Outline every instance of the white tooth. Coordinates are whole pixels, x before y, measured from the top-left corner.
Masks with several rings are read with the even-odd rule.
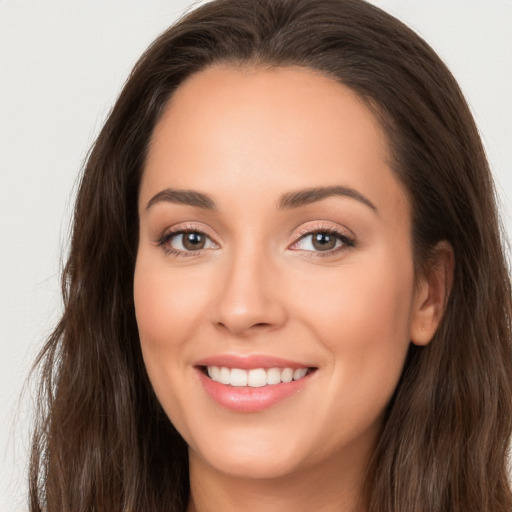
[[[306,375],[307,371],[307,368],[299,368],[301,369],[296,369],[293,374],[293,380],[298,380],[302,378]]]
[[[247,386],[248,371],[242,369],[232,368],[230,374],[230,382],[232,386],[240,387]]]
[[[208,366],[207,368],[208,374],[211,379],[215,381],[218,381],[219,379],[219,375],[220,371],[219,367],[215,366]]]
[[[248,386],[253,387],[261,387],[266,385],[266,371],[261,368],[259,369],[253,369],[249,370],[247,382]]]
[[[211,379],[226,385],[230,385],[238,387],[250,386],[251,387],[261,387],[267,384],[271,385],[275,385],[282,382],[286,383],[303,378],[308,372],[307,368],[301,368],[293,370],[292,368],[271,368],[267,370],[260,368],[247,371],[242,369],[212,366],[207,366],[207,373]]]
[[[281,372],[279,368],[270,368],[266,373],[266,380],[267,384],[272,385],[279,384],[281,381]]]
[[[291,382],[293,379],[293,369],[291,368],[284,368],[281,372],[281,381],[285,383]]]
[[[218,381],[223,384],[227,384],[226,385],[230,384],[231,380],[230,379],[230,369],[226,367],[221,367],[223,368],[220,368]]]

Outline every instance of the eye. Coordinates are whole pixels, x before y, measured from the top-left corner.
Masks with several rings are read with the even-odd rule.
[[[205,248],[207,240],[207,237],[201,233],[197,232],[186,232],[182,233],[173,235],[169,243],[172,247],[178,250],[183,250],[190,251],[199,250]]]
[[[205,249],[210,249],[217,248],[217,245],[204,233],[200,231],[188,230],[177,230],[164,234],[158,242],[158,245],[163,247],[169,252],[179,255],[189,253],[193,253]]]
[[[349,247],[353,247],[355,243],[353,239],[342,233],[331,229],[327,230],[323,229],[309,232],[303,235],[292,245],[291,249],[296,250],[315,252],[332,253]]]

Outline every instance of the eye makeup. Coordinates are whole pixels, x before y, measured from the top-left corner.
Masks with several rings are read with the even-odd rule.
[[[295,241],[287,248],[290,250],[300,252],[312,258],[333,256],[356,246],[355,238],[352,233],[322,222],[309,223],[298,230],[294,237]],[[197,256],[206,250],[218,249],[220,247],[206,231],[193,224],[174,226],[165,230],[156,241],[156,245],[164,250],[166,254],[178,257],[188,257]]]
[[[312,224],[309,223],[298,230],[296,236],[296,240],[290,247],[291,250],[299,251],[312,258],[333,256],[356,246],[355,236],[348,230],[343,230],[330,224],[322,222],[316,222]]]
[[[162,248],[166,254],[181,257],[189,257],[199,255],[201,251],[219,248],[218,244],[203,230],[192,224],[176,226],[166,229],[156,241],[156,245]]]

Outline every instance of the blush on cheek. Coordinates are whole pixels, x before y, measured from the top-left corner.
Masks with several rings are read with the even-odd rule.
[[[401,370],[409,344],[409,314],[413,290],[412,279],[412,270],[408,269],[406,264],[391,271],[389,266],[384,273],[377,265],[364,265],[339,269],[339,279],[318,283],[322,290],[308,288],[310,294],[317,299],[306,308],[297,302],[301,318],[310,318],[310,324],[314,326],[318,337],[331,352],[345,354],[340,360],[360,361],[361,366],[360,371],[374,373],[375,377],[386,378],[386,374],[382,371],[382,367],[392,368],[390,379],[394,382]],[[403,275],[399,272],[398,268],[403,268]]]
[[[180,286],[180,280],[165,276],[165,269],[158,272],[141,269],[139,273],[135,273],[134,288],[134,297],[136,318],[141,339],[152,340],[152,344],[161,344],[166,345],[173,344],[175,340],[186,339],[187,331],[193,326],[193,322],[183,320],[193,318],[200,307],[201,302],[198,298],[193,286]]]

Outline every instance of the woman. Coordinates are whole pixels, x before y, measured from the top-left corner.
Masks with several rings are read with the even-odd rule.
[[[512,508],[505,463],[511,427],[510,284],[502,252],[492,182],[476,127],[454,79],[429,47],[396,19],[359,0],[224,0],[201,6],[155,40],[136,66],[91,152],[78,194],[71,251],[64,275],[65,314],[41,354],[46,386],[32,456],[32,510],[219,510],[502,511]]]

